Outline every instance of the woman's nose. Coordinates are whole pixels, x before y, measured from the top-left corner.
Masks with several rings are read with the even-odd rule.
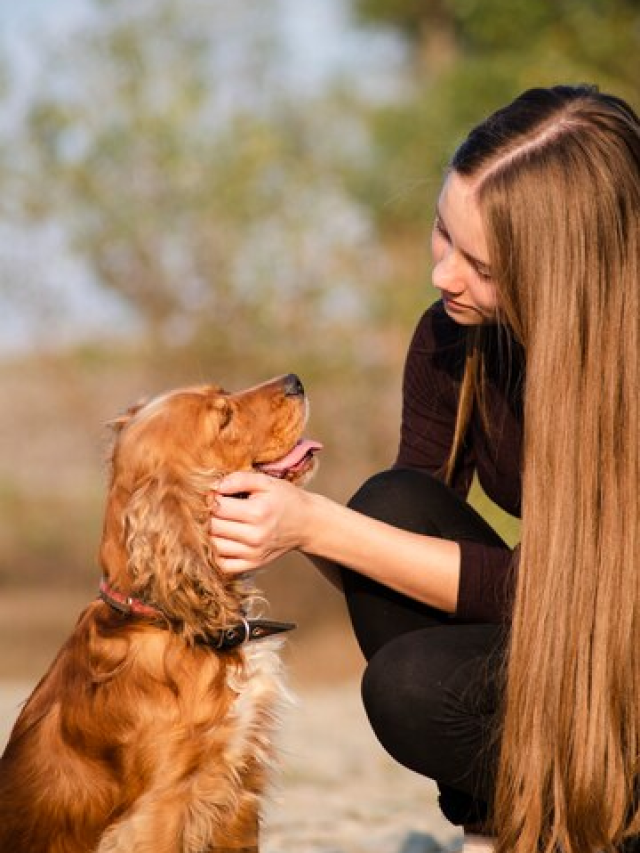
[[[432,282],[435,288],[452,294],[459,294],[463,292],[465,288],[462,272],[457,262],[453,252],[447,252],[435,261],[432,272]]]

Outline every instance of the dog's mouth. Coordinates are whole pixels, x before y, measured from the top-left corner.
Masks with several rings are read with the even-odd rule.
[[[273,477],[281,479],[295,480],[310,470],[314,464],[314,455],[324,447],[321,443],[310,439],[300,439],[286,455],[279,459],[264,463],[256,463],[255,468]]]

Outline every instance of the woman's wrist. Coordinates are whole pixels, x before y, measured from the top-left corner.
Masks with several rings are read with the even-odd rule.
[[[305,493],[303,520],[299,526],[298,549],[316,563],[318,558],[365,574],[372,579],[403,594],[446,612],[456,612],[460,572],[460,547],[457,542],[410,532],[369,517],[315,493]]]
[[[300,511],[301,515],[299,527],[299,541],[297,550],[306,554],[316,554],[319,546],[318,539],[318,534],[321,529],[322,504],[329,503],[328,499],[314,492],[301,491],[300,496]]]

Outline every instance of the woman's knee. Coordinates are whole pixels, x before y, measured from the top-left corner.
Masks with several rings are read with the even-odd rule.
[[[409,469],[390,469],[375,474],[364,483],[349,501],[349,506],[367,516],[381,520],[398,527],[416,532],[432,532],[424,529],[426,521],[428,527],[429,506],[439,504],[448,490],[447,486],[437,480],[428,473]]]
[[[439,755],[442,743],[455,720],[455,711],[450,700],[448,688],[437,666],[431,668],[423,656],[418,661],[411,652],[412,634],[407,634],[397,638],[379,649],[369,662],[362,679],[362,699],[372,729],[383,747],[396,761],[423,775],[438,779],[441,774]]]
[[[444,784],[471,791],[476,789],[476,776],[485,776],[484,765],[488,743],[487,728],[497,705],[497,690],[494,669],[499,665],[494,626],[453,626],[430,628],[400,636],[379,649],[369,662],[363,678],[362,689],[363,703],[373,730],[381,744],[395,760],[415,771]]]
[[[496,546],[504,545],[502,539],[468,502],[445,483],[426,471],[399,468],[386,470],[375,475],[365,482],[349,502],[350,507],[364,514],[408,531],[450,539],[468,539]]]

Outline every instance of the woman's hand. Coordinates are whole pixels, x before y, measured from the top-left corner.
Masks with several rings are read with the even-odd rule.
[[[302,551],[335,583],[337,572],[335,567],[342,566],[354,570],[400,593],[449,613],[456,611],[460,573],[460,547],[457,542],[407,531],[370,517],[315,493],[302,490],[287,481],[274,479],[263,473],[237,471],[223,478],[213,496],[211,531],[219,568],[229,574],[240,574],[257,569],[292,550]],[[247,494],[246,499],[232,496]]]
[[[211,532],[219,568],[228,573],[242,573],[259,568],[288,552],[303,547],[309,494],[284,480],[278,480],[261,473],[247,472],[237,472],[228,475],[219,483],[214,494],[211,525]]]

